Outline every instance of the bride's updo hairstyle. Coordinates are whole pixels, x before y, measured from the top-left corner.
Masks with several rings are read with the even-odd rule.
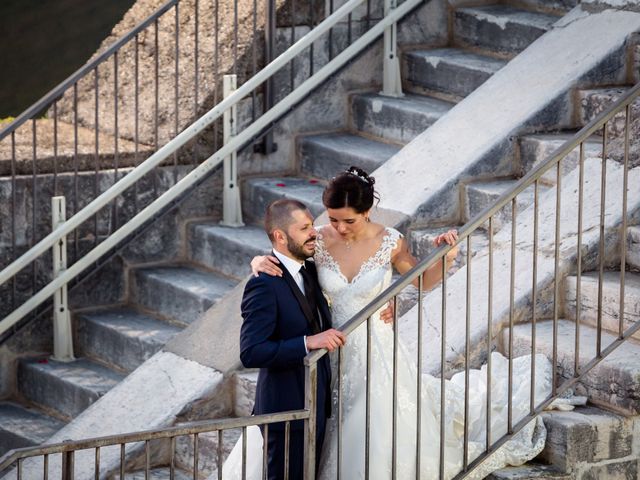
[[[362,169],[353,165],[350,168],[331,179],[323,193],[322,201],[325,208],[337,209],[342,208],[349,207],[354,209],[356,213],[364,213],[372,208],[374,200],[380,200],[374,189],[375,179],[371,177]]]

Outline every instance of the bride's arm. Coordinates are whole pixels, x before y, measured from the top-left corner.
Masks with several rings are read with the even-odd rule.
[[[418,263],[417,259],[410,253],[407,242],[404,238],[400,238],[396,248],[392,254],[392,263],[395,269],[401,274],[405,274]],[[430,289],[441,281],[442,277],[442,259],[434,264],[423,273],[423,288],[426,290]],[[457,231],[453,230],[440,235],[434,239],[434,246],[440,246],[443,242],[453,246],[457,240]],[[446,254],[446,268],[450,268],[458,253],[458,247],[456,246]],[[412,283],[418,288],[418,277]]]
[[[282,269],[278,266],[280,263],[276,257],[272,255],[266,255],[262,256],[257,256],[252,259],[250,264],[251,266],[253,276],[257,277],[260,272],[262,272],[272,276],[282,276]]]

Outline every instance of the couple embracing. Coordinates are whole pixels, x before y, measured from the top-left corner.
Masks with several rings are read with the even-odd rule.
[[[247,282],[242,303],[243,322],[240,343],[242,364],[250,368],[260,368],[254,413],[263,414],[304,408],[304,373],[303,358],[312,350],[324,348],[331,351],[344,346],[345,370],[343,377],[345,414],[343,418],[343,472],[344,478],[364,478],[366,331],[360,326],[348,339],[337,329],[390,285],[393,267],[402,275],[418,263],[409,251],[407,243],[397,230],[369,221],[369,214],[375,200],[374,179],[360,168],[353,167],[331,179],[323,194],[323,201],[331,224],[318,228],[313,227],[313,218],[303,203],[285,199],[269,204],[265,218],[265,228],[273,246],[273,256],[255,258],[251,265],[257,276]],[[370,445],[371,471],[385,478],[390,470],[392,353],[393,331],[391,327],[392,311],[389,307],[375,316],[373,323],[371,376],[373,384],[371,418],[375,420]],[[317,401],[317,469],[321,478],[334,478],[337,459],[337,423],[332,411],[331,367],[329,357],[325,355],[318,364]],[[285,478],[285,424],[270,425],[267,444],[269,479]],[[291,423],[288,458],[290,480],[300,479],[303,475],[303,421]],[[247,479],[262,478],[262,437],[257,427],[249,430],[247,452]],[[222,469],[226,478],[235,478],[242,469],[237,445]],[[428,289],[440,280],[442,265],[436,264],[424,274],[424,285]],[[435,244],[455,243],[458,233],[450,231],[435,238]],[[401,389],[404,377],[410,384],[415,375],[408,364],[399,379]],[[400,421],[411,424],[416,422],[408,413],[399,415]],[[446,262],[452,261],[458,251],[453,248]]]

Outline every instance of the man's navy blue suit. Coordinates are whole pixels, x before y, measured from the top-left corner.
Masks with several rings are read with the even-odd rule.
[[[305,262],[305,267],[316,281],[315,296],[321,318],[319,326],[305,297],[285,267],[282,277],[273,277],[262,273],[250,279],[246,285],[241,306],[243,319],[240,341],[241,361],[246,368],[260,368],[257,385],[254,414],[264,414],[304,408],[305,374],[303,359],[306,355],[304,337],[331,328],[331,319],[328,305],[317,283],[317,273],[313,262]],[[330,379],[331,373],[329,357],[325,355],[318,364],[317,401],[317,441],[316,460],[319,460],[325,429],[326,419],[330,414]],[[280,479],[284,477],[284,423],[270,425],[268,435],[268,479]],[[303,478],[304,427],[303,420],[291,423],[289,479],[294,480]]]

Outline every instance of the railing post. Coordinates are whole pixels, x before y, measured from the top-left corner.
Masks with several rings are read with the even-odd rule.
[[[317,420],[317,362],[312,362],[305,367],[305,409],[309,411],[309,418],[304,421],[305,425],[304,452],[304,480],[315,480],[316,468],[316,442]]]
[[[223,204],[223,219],[221,224],[226,226],[235,227],[243,226],[240,193],[237,178],[237,154],[235,151],[224,159],[223,175],[224,179]],[[225,145],[236,135],[237,123],[237,110],[235,105],[224,112],[223,117],[223,141]],[[235,75],[225,75],[223,79],[223,94],[225,99],[237,89],[237,76]]]
[[[74,360],[73,343],[71,323],[68,305],[67,285],[65,283],[54,295],[53,331],[54,337],[54,353],[53,358],[58,361],[65,362],[69,362]],[[62,237],[53,247],[53,277],[56,278],[62,274],[67,269],[67,246],[66,237]],[[66,221],[66,204],[64,195],[56,197],[52,197],[52,230],[54,230]]]
[[[266,0],[265,23],[265,27],[264,32],[265,36],[264,57],[264,64],[267,65],[276,58],[276,10],[277,8],[275,0]],[[275,89],[273,77],[269,77],[264,83],[263,98],[263,112],[269,111],[275,104]],[[269,131],[263,136],[262,142],[254,144],[254,151],[267,155],[277,151],[277,145],[273,140],[273,133]],[[292,13],[292,21],[291,30],[295,29],[295,19],[294,2],[291,3]]]
[[[384,30],[383,72],[383,86],[382,95],[393,97],[400,97],[404,96],[402,91],[400,65],[397,53],[397,23],[395,22]],[[397,0],[385,0],[384,10],[385,16],[389,15],[397,6]]]

